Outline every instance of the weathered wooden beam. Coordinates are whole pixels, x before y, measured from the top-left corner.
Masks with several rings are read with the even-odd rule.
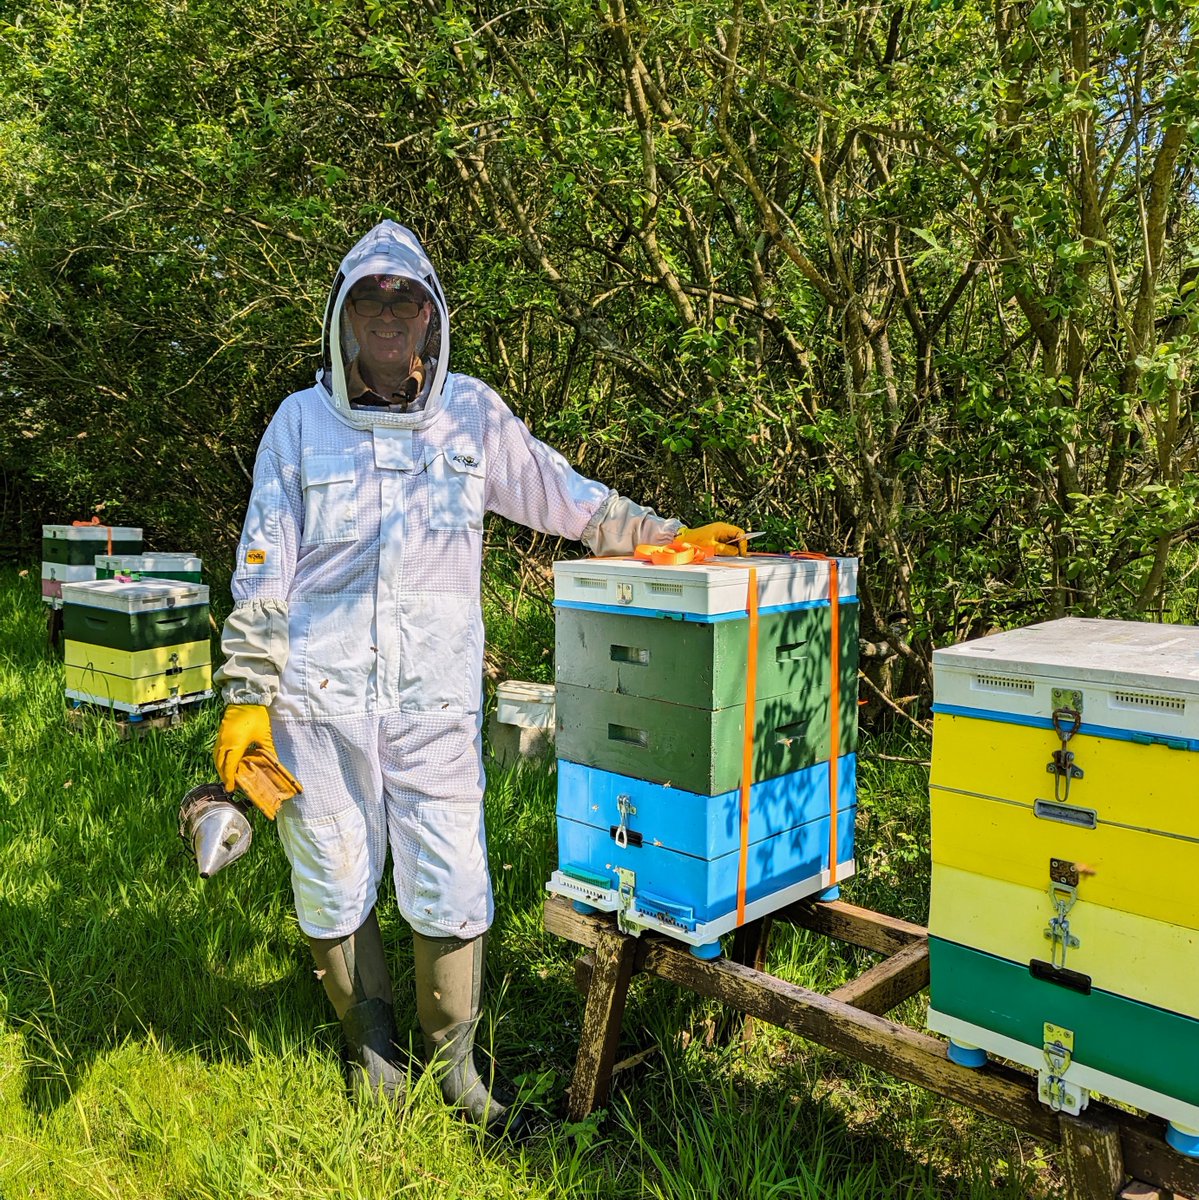
[[[578,957],[573,964],[575,988],[585,997],[589,990],[595,966],[594,954],[589,952],[586,954]]]
[[[569,1096],[568,1110],[571,1121],[581,1120],[606,1101],[619,1042],[622,1020],[637,950],[637,941],[609,927],[598,936],[580,1035],[580,1045]]]
[[[770,916],[746,923],[735,931],[729,955],[732,960],[760,971],[765,971],[770,937],[773,925]],[[738,1037],[742,1046],[748,1046],[755,1036],[754,1019],[747,1014],[738,1014],[734,1017],[726,1016],[720,1033],[721,1041],[727,1043]]]
[[[772,926],[772,918],[766,917],[750,922],[734,931],[729,957],[733,960],[760,971],[765,970],[769,942]]]
[[[873,1014],[882,1015],[927,986],[929,980],[928,941],[919,941],[909,945],[829,994],[830,998]]]
[[[1164,1197],[1174,1193],[1181,1197],[1199,1198],[1199,1160],[1181,1155],[1164,1142],[1165,1123],[1159,1119],[1135,1117],[1092,1100],[1088,1111],[1111,1113],[1120,1127],[1124,1168],[1133,1177],[1161,1190]]]
[[[840,901],[818,902],[804,900],[771,914],[776,921],[786,921],[854,945],[890,956],[913,942],[927,938],[927,930],[921,926]]]
[[[1066,1183],[1068,1200],[1115,1200],[1126,1180],[1119,1129],[1115,1122],[1085,1111],[1077,1116],[1063,1114],[1060,1118],[1062,1150],[1061,1164]]]
[[[949,1063],[942,1041],[822,995],[727,961],[703,962],[669,939],[649,935],[625,941],[639,945],[633,956],[634,966],[730,1004],[746,1013],[920,1085],[1053,1144],[1061,1142],[1057,1116],[1037,1100],[1035,1081],[1025,1072],[995,1061],[976,1071]],[[1179,1154],[1164,1142],[1164,1123],[1158,1118],[1142,1118],[1093,1100],[1088,1111],[1094,1118],[1113,1120],[1119,1128],[1124,1167],[1130,1175],[1168,1193],[1199,1198],[1199,1161]],[[582,945],[595,946],[602,935],[614,928],[610,915],[576,913],[568,901],[551,896],[544,909],[546,930]],[[898,921],[899,931],[887,936],[901,936],[904,927],[922,937],[922,928]],[[907,935],[895,951],[916,939]],[[840,905],[820,904],[817,909],[838,909]]]
[[[614,924],[610,917],[602,913],[581,913],[575,910],[571,902],[563,897],[549,896],[543,905],[543,922],[546,930],[590,949],[595,947],[601,935],[613,929]]]
[[[645,970],[703,994],[729,1003],[753,1016],[965,1104],[1054,1144],[1059,1138],[1057,1117],[1035,1099],[1026,1075],[993,1063],[978,1071],[950,1063],[942,1041],[821,994],[724,960],[704,962],[662,939],[648,944]]]

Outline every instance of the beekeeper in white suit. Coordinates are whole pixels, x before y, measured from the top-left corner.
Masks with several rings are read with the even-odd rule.
[[[227,704],[214,751],[221,780],[230,791],[241,756],[255,743],[272,747],[305,788],[279,811],[277,825],[290,864],[298,919],[349,1044],[352,1089],[402,1102],[407,1071],[394,1021],[391,986],[375,912],[377,891],[390,846],[399,908],[413,930],[418,1020],[445,1098],[478,1125],[504,1126],[511,1116],[476,1069],[472,1046],[480,1009],[485,935],[494,915],[484,832],[480,721],[483,648],[480,567],[484,513],[491,512],[551,534],[580,539],[596,554],[628,553],[637,542],[668,543],[681,528],[575,472],[558,452],[535,439],[493,390],[475,378],[449,372],[449,316],[440,283],[418,239],[408,230],[387,220],[370,231],[345,257],[330,293],[324,324],[324,364],[315,385],[284,400],[260,443],[232,588],[235,606],[222,635],[227,660],[218,675]],[[692,540],[731,543],[742,530],[721,523],[688,532]]]

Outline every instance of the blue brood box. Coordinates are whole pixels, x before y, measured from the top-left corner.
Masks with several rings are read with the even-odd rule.
[[[559,862],[547,889],[593,908],[617,912],[624,930],[658,929],[711,954],[719,936],[737,927],[741,846],[742,760],[749,632],[747,567],[755,567],[759,608],[752,781],[746,846],[746,922],[822,890],[852,874],[855,811],[857,626],[856,560],[839,559],[839,694],[835,840],[830,829],[833,654],[829,562],[767,555],[721,563],[661,568],[623,558],[555,564],[557,635],[558,824]]]
[[[705,797],[560,760],[558,809],[559,875],[586,888],[618,893],[621,870],[636,873],[636,914],[659,919],[689,933],[736,916],[739,860],[739,791]],[[747,913],[762,902],[766,912],[828,886],[829,824],[828,763],[753,785],[747,876]],[[854,785],[855,755],[846,755],[839,761],[838,816],[839,879],[851,874],[856,795]]]

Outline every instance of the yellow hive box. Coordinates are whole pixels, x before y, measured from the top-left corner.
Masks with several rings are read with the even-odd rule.
[[[1092,903],[1082,897],[1090,880],[1083,878],[1077,889],[1078,899],[1067,908],[1071,934],[1079,941],[1068,949],[1063,964],[1090,977],[1093,986],[1199,1019],[1199,931]],[[1051,959],[1051,943],[1045,932],[1059,910],[1054,902],[1069,903],[1069,894],[1062,889],[1028,887],[939,864],[933,872],[929,926],[930,934],[1019,963]]]
[[[1092,1089],[1168,1118],[1186,1147],[1199,1105],[1195,1055],[1199,1040],[1199,876],[1199,628],[1148,623],[1069,618],[1002,633],[934,652],[934,741],[931,773],[932,857],[929,1027],[950,1036],[952,1060],[978,1067],[977,1046],[1037,1069],[1041,1099],[1055,1108],[1077,1113]]]
[[[158,674],[135,679],[121,675],[100,671],[92,667],[81,667],[67,664],[65,669],[68,694],[77,699],[84,699],[100,705],[139,706],[206,691],[211,687],[211,666],[207,664],[186,669],[165,671]]]
[[[1032,805],[1018,805],[1004,799],[962,795],[934,787],[931,791],[932,825],[932,854],[934,873],[942,865],[1032,888],[1048,888],[1050,881],[1050,860],[1055,858],[1077,864],[1091,872],[1080,885],[1089,902],[1199,930],[1199,890],[1193,883],[1199,876],[1199,844],[1150,832],[1100,823],[1092,830],[1037,819]]]
[[[160,674],[171,669],[187,669],[210,664],[211,654],[209,641],[198,641],[158,647],[142,650],[127,650],[67,639],[64,643],[64,658],[67,665],[137,679]]]
[[[1192,838],[1199,835],[1199,811],[1194,796],[1199,773],[1199,753],[1186,749],[1084,733],[1075,734],[1067,744],[1082,775],[1071,780],[1067,795],[1063,780],[1055,790],[1055,777],[1046,769],[1061,744],[1055,730],[941,712],[935,715],[930,785],[951,792],[988,796],[1033,808],[1039,800],[1046,825],[1053,825],[1053,815],[1087,825],[1093,813],[1096,823]]]

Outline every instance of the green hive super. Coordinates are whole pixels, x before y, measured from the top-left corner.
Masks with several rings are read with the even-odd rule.
[[[825,888],[852,873],[856,750],[857,645],[856,559],[837,559],[839,638],[834,655],[829,561],[758,555],[722,562],[663,567],[624,558],[555,563],[559,867],[548,888],[585,906],[618,913],[621,926],[631,932],[654,928],[688,943],[703,957],[718,952],[717,937],[738,925],[743,760],[745,755],[750,569],[757,575],[757,671],[752,703],[748,827],[744,850],[746,921]],[[832,721],[833,670],[839,682],[838,722]]]
[[[93,705],[134,717],[154,714],[211,697],[208,587],[188,582],[151,579],[135,581],[108,579],[62,585],[66,697],[75,704]]]
[[[1194,798],[1199,746],[1199,628],[1071,618],[1004,633],[934,652],[934,734],[931,779],[933,873],[930,920],[930,1028],[951,1037],[950,1058],[980,1066],[989,1050],[1040,1072],[1040,1098],[1052,1107],[1076,1113],[1094,1091],[1168,1119],[1170,1142],[1187,1153],[1199,1152],[1199,815]]]
[[[57,607],[61,605],[63,583],[94,580],[97,576],[96,565],[97,556],[109,554],[140,554],[143,544],[143,532],[140,527],[106,526],[91,523],[82,525],[63,525],[47,524],[42,526],[42,577],[41,588],[43,601]]]
[[[107,579],[125,576],[131,579],[153,578],[198,583],[202,583],[202,564],[199,557],[183,552],[146,552],[138,554],[102,554],[95,557],[96,579]]]

